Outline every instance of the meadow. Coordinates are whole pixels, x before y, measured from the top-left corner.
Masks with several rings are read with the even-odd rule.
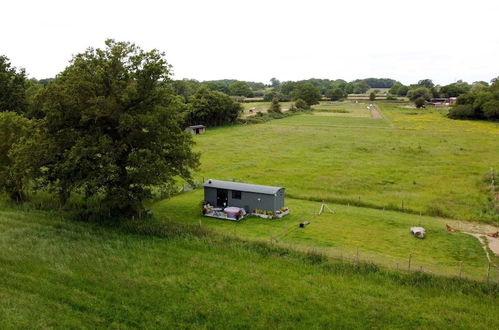
[[[321,102],[312,112],[260,124],[210,129],[205,135],[196,137],[197,147],[202,155],[200,172],[196,174],[199,181],[210,178],[272,185],[286,187],[287,201],[292,213],[283,219],[270,221],[252,217],[239,224],[204,218],[200,215],[199,202],[203,199],[202,190],[184,194],[151,205],[155,213],[178,222],[196,224],[237,237],[274,243],[304,251],[315,249],[330,257],[355,262],[359,259],[393,269],[407,269],[411,257],[412,269],[449,276],[464,276],[482,281],[487,277],[489,261],[497,265],[499,259],[489,250],[489,260],[477,238],[463,233],[451,233],[446,230],[447,224],[469,232],[458,219],[481,221],[497,224],[498,216],[493,209],[487,177],[488,171],[499,163],[499,125],[485,122],[454,121],[445,117],[445,109],[416,110],[403,103],[377,103],[383,114],[383,119],[372,119],[366,102]],[[409,227],[422,225],[428,230],[428,239],[422,240],[414,239],[409,232]],[[315,217],[323,200],[336,212]],[[309,219],[313,224],[302,230],[297,230],[298,223]],[[499,280],[498,270],[492,265],[492,280]]]
[[[201,328],[364,328],[368,327],[421,328],[497,328],[499,324],[496,314],[499,303],[499,286],[468,281],[435,277],[420,273],[404,274],[383,270],[369,263],[356,265],[327,259],[318,254],[297,252],[271,245],[235,239],[195,226],[188,227],[173,223],[152,220],[148,222],[123,221],[107,226],[69,220],[59,213],[29,210],[2,204],[0,212],[0,328]]]
[[[398,103],[377,103],[384,117],[380,120],[371,120],[365,104],[346,102],[338,105],[321,104],[316,107],[319,111],[272,121],[264,124],[235,126],[209,129],[205,135],[196,137],[196,149],[202,152],[201,168],[196,177],[213,178],[287,187],[287,196],[298,199],[334,202],[403,211],[416,214],[498,223],[499,217],[494,211],[488,176],[492,169],[496,174],[499,170],[499,124],[490,122],[457,121],[446,118],[446,109],[435,109],[417,110]]]

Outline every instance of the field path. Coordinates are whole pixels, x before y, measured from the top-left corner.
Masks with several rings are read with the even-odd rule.
[[[383,117],[380,111],[375,105],[371,104],[370,103],[369,108],[371,112],[371,115],[372,119],[383,119]]]

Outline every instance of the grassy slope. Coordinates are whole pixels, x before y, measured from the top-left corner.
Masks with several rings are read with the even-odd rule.
[[[448,221],[444,219],[350,206],[328,204],[334,210],[335,214],[325,213],[320,216],[312,217],[319,210],[321,203],[287,198],[286,202],[291,210],[290,215],[278,220],[267,220],[253,217],[239,223],[203,217],[196,206],[203,197],[202,189],[177,196],[169,200],[164,200],[153,205],[153,210],[156,214],[165,216],[175,221],[192,224],[199,224],[223,233],[254,240],[270,241],[272,239],[280,244],[302,250],[315,249],[336,258],[356,259],[357,247],[359,251],[359,258],[391,268],[407,268],[408,258],[412,253],[412,267],[417,270],[422,266],[425,271],[446,275],[457,276],[460,262],[463,261],[462,276],[478,279],[485,279],[488,262],[479,241],[469,235],[447,232],[445,225]],[[415,239],[409,232],[409,227],[421,224],[428,230],[428,238],[424,240]],[[308,219],[312,223],[304,229],[298,229],[298,223]],[[495,272],[492,277],[496,279]]]
[[[202,167],[199,176],[285,186],[290,197],[322,199],[347,203],[357,203],[395,209],[401,208],[432,215],[442,215],[455,218],[497,221],[498,217],[491,212],[484,177],[491,167],[499,171],[499,125],[495,123],[450,120],[445,117],[443,111],[418,111],[398,105],[380,104],[383,115],[388,119],[374,120],[367,117],[358,117],[353,113],[325,115],[324,109],[317,113],[290,117],[259,125],[220,128],[208,130],[206,135],[196,137],[198,149],[202,151]]]
[[[240,242],[178,228],[170,224],[164,228],[142,226],[141,234],[133,233],[135,225],[120,229],[109,229],[89,224],[72,222],[60,217],[41,212],[26,213],[2,207],[0,214],[0,328],[90,327],[206,328],[276,327],[291,328],[318,327],[373,327],[498,328],[499,322],[495,312],[499,306],[498,289],[472,283],[413,275],[403,275],[377,270],[372,267],[360,267],[299,255],[263,245]]]

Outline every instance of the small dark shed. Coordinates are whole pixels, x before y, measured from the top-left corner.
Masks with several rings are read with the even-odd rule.
[[[188,131],[192,134],[204,134],[205,132],[206,127],[203,125],[194,125],[186,128],[186,131]]]
[[[247,213],[252,213],[256,210],[262,210],[275,212],[284,207],[285,188],[279,187],[267,186],[243,183],[217,180],[210,179],[204,183],[204,197],[205,201],[216,207],[234,206],[244,208]]]

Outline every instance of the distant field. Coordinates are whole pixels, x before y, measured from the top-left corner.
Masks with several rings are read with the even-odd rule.
[[[205,135],[196,136],[197,150],[202,151],[201,168],[198,176],[284,186],[290,196],[305,199],[322,199],[343,203],[355,203],[389,209],[401,209],[429,215],[438,215],[460,219],[498,221],[498,216],[492,212],[487,176],[491,168],[499,173],[499,124],[490,122],[458,121],[447,119],[444,110],[418,110],[401,105],[378,103],[386,119],[374,120],[369,117],[352,117],[352,114],[365,113],[365,104],[358,103],[358,110],[352,110],[348,104],[326,107],[320,104],[323,110],[342,109],[349,111],[343,115],[326,115],[321,111],[275,120],[265,124],[209,129]]]
[[[331,102],[323,101],[319,104],[312,107],[314,111],[314,115],[321,116],[351,117],[357,117],[370,118],[371,114],[367,107],[369,104],[369,102],[362,103],[342,102]]]
[[[244,111],[243,116],[253,115],[257,113],[258,112],[266,113],[268,110],[271,104],[271,102],[250,102],[246,103],[242,103],[242,104]],[[293,102],[280,102],[281,107],[281,111],[287,111]],[[251,114],[250,110],[254,111]]]

